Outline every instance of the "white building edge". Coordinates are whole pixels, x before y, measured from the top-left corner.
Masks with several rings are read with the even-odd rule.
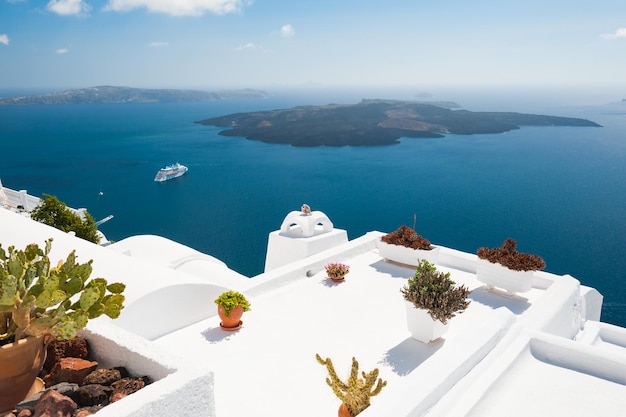
[[[97,412],[98,417],[203,416],[230,417],[252,415],[263,417],[336,415],[339,402],[325,382],[327,370],[315,361],[315,353],[332,359],[340,376],[348,377],[352,356],[358,359],[363,372],[377,367],[388,384],[363,413],[362,417],[445,416],[626,416],[626,329],[599,321],[603,296],[571,276],[535,272],[531,291],[511,297],[488,289],[476,279],[476,256],[441,246],[436,268],[450,272],[453,280],[472,289],[470,307],[451,321],[449,332],[427,345],[411,338],[406,326],[404,303],[400,290],[415,269],[383,260],[376,247],[382,232],[371,232],[352,241],[321,212],[313,212],[311,217],[300,218],[299,212],[289,212],[281,229],[270,233],[265,273],[247,279],[216,259],[158,236],[134,236],[103,248],[32,220],[13,211],[0,209],[0,244],[20,247],[54,238],[50,260],[61,259],[75,248],[80,262],[93,259],[93,276],[126,283],[126,306],[119,319],[98,318],[90,323],[84,333],[102,366],[125,366],[135,375],[149,375],[155,382],[142,390]],[[252,310],[243,315],[243,328],[236,333],[221,330],[213,299],[227,288],[243,292],[251,302]],[[344,283],[334,285],[327,280],[322,266],[331,261],[345,262],[352,267]]]

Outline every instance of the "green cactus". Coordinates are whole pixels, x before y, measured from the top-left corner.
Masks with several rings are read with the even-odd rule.
[[[377,368],[368,373],[362,372],[362,378],[359,378],[358,373],[359,364],[353,356],[352,361],[352,366],[350,376],[345,384],[337,375],[330,357],[324,360],[316,353],[316,360],[322,365],[326,366],[330,378],[326,378],[326,382],[331,388],[335,394],[346,406],[353,417],[355,417],[369,406],[371,397],[378,395],[387,382],[378,377],[379,371]]]
[[[73,250],[64,261],[60,260],[56,267],[51,268],[48,256],[51,248],[52,239],[48,239],[43,249],[36,244],[30,244],[23,250],[18,250],[12,245],[5,251],[0,243],[0,345],[17,341],[28,336],[38,337],[47,334],[60,339],[68,339],[74,337],[77,331],[87,325],[88,320],[104,314],[112,318],[117,318],[120,314],[125,299],[122,293],[125,288],[124,284],[118,283],[108,284],[104,278],[89,279],[92,271],[92,260],[81,264],[76,262],[76,254]]]

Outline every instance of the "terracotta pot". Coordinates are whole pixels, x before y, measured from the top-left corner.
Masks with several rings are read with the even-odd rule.
[[[338,417],[353,417],[350,412],[348,408],[345,403],[342,403],[339,408],[338,413]]]
[[[241,328],[242,323],[241,318],[243,314],[243,309],[240,305],[230,310],[230,314],[227,316],[224,308],[220,305],[218,305],[218,314],[221,320],[220,326],[225,330],[237,330]]]
[[[334,282],[343,282],[345,279],[345,275],[341,275],[343,276],[331,277],[329,278]]]
[[[38,374],[40,373],[45,361],[46,353],[44,337],[28,337],[15,343],[0,346],[0,416],[5,412],[13,410],[16,404],[25,399]]]

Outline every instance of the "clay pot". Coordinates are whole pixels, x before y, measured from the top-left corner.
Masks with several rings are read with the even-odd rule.
[[[344,282],[345,278],[345,275],[341,275],[343,276],[331,277],[329,278],[334,282]]]
[[[220,305],[218,305],[218,314],[221,320],[220,325],[222,329],[231,331],[240,329],[242,324],[241,318],[243,314],[243,309],[240,305],[230,310],[230,314],[227,316],[224,308]]]
[[[24,400],[29,392],[42,368],[45,361],[46,353],[44,337],[28,337],[17,342],[0,346],[0,415],[12,410],[20,401]]]
[[[353,417],[350,412],[348,408],[345,403],[342,403],[339,408],[338,411],[338,417]]]

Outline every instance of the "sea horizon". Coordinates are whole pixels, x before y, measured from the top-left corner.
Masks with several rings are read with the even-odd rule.
[[[346,229],[351,240],[371,230],[389,232],[403,224],[412,226],[415,214],[417,232],[437,244],[472,253],[482,246],[498,246],[508,237],[516,239],[520,251],[539,254],[546,260],[548,272],[571,275],[604,294],[603,320],[626,327],[626,291],[623,286],[626,263],[622,254],[626,239],[626,145],[622,137],[626,129],[626,105],[619,95],[576,94],[548,99],[527,93],[463,91],[455,95],[452,88],[444,92],[408,89],[387,90],[275,90],[265,99],[236,99],[191,103],[147,103],[0,107],[3,153],[0,178],[7,188],[28,190],[33,196],[54,195],[72,207],[84,207],[98,220],[112,214],[114,218],[99,227],[109,239],[118,240],[137,234],[159,234],[223,260],[233,269],[249,277],[262,273],[268,234],[279,227],[285,215],[305,203],[327,214],[337,228]],[[457,102],[465,109],[479,111],[513,111],[583,118],[602,124],[601,128],[561,127],[526,127],[501,134],[464,136],[452,135],[437,139],[402,139],[399,145],[372,147],[342,147],[298,148],[218,135],[222,129],[193,123],[202,119],[232,113],[336,102],[353,104],[364,98]],[[189,166],[188,174],[162,184],[152,182],[157,169],[176,161]],[[0,96],[7,97],[12,90],[3,89]]]

